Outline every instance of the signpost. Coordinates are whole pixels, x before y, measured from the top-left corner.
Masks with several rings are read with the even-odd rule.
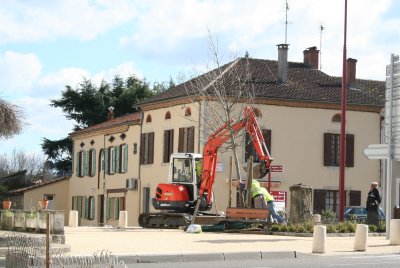
[[[364,152],[368,159],[386,159],[386,177],[382,186],[384,190],[385,201],[386,227],[386,238],[390,239],[390,223],[392,212],[391,202],[392,170],[392,159],[400,161],[400,65],[399,56],[392,54],[391,57],[391,63],[386,66],[386,80],[385,103],[385,129],[384,144],[372,144],[367,147]]]
[[[386,238],[389,239],[390,237],[391,203],[391,196],[392,174],[393,145],[393,138],[400,138],[400,116],[397,112],[393,113],[394,103],[396,108],[395,111],[398,111],[400,104],[400,100],[398,92],[400,87],[400,73],[395,71],[395,65],[398,65],[399,57],[392,54],[391,57],[391,64],[387,66],[387,70],[390,69],[389,74],[386,78],[387,86],[386,94],[385,111],[385,133],[387,133],[385,139],[388,145],[387,154],[386,176],[385,185],[385,196],[386,230]],[[397,90],[395,95],[394,90]]]

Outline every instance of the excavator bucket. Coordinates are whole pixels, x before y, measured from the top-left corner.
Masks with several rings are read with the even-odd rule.
[[[259,179],[264,177],[269,173],[269,169],[266,168],[265,161],[261,161],[260,163],[253,163],[253,178],[255,179]],[[247,167],[245,166],[243,168],[247,173]]]

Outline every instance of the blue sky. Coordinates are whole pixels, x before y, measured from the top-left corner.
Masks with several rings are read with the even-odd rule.
[[[0,97],[18,105],[25,111],[27,124],[22,134],[6,140],[0,138],[0,154],[8,153],[15,149],[40,154],[42,138],[57,139],[65,137],[71,131],[73,123],[65,119],[61,111],[49,106],[51,99],[59,98],[65,85],[75,86],[85,77],[99,84],[102,79],[109,81],[117,74],[123,77],[134,74],[151,82],[176,81],[183,74],[190,75],[194,69],[203,70],[209,64],[208,33],[217,38],[219,51],[223,64],[235,57],[244,56],[246,50],[253,58],[277,60],[277,44],[284,43],[285,0],[96,0],[1,0],[0,5]],[[385,67],[389,62],[391,53],[400,54],[400,31],[400,0],[349,0],[348,5],[348,25],[347,56],[357,59],[357,78],[385,80]],[[325,27],[322,36],[322,71],[340,77],[342,65],[344,0],[289,0],[288,22],[289,61],[303,61],[303,49],[313,46],[320,48],[320,25]]]

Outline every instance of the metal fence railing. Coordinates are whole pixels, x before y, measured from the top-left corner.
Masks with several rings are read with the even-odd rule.
[[[108,267],[123,268],[127,267],[123,261],[119,261],[117,256],[112,254],[111,251],[105,250],[95,252],[92,256],[74,256],[68,255],[60,251],[50,250],[49,266],[46,266],[46,238],[37,236],[29,236],[19,233],[9,233],[0,237],[0,246],[7,247],[6,256],[6,267],[18,268],[25,267],[49,267],[56,268],[61,267],[65,268],[80,267],[89,267],[104,268]]]

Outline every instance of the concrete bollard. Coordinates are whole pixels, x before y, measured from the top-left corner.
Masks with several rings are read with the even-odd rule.
[[[72,210],[69,213],[69,225],[67,226],[72,227],[78,227],[78,211]]]
[[[367,240],[368,236],[368,225],[362,224],[357,224],[354,242],[354,250],[359,251],[366,251]]]
[[[325,253],[325,249],[326,233],[326,226],[320,225],[316,225],[315,227],[314,225],[313,240],[313,244],[312,253]]]
[[[391,219],[390,222],[390,245],[400,245],[400,219]]]
[[[128,224],[128,212],[126,211],[120,211],[119,214],[119,221],[118,226],[121,228],[127,228]]]

